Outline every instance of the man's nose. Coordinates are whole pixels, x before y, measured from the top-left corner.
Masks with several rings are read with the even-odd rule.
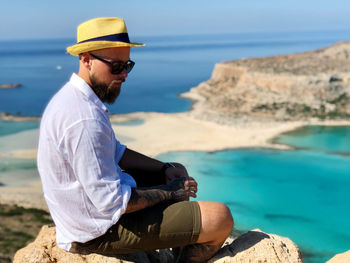
[[[124,78],[126,79],[128,77],[128,73],[125,68],[124,70],[123,68],[123,70],[119,75]]]

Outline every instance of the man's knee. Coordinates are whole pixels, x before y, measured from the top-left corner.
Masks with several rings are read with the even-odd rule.
[[[205,201],[198,201],[199,206],[201,211],[201,222],[202,220],[200,239],[199,237],[199,242],[205,242],[212,241],[220,239],[226,239],[228,235],[232,232],[233,224],[233,218],[229,208],[224,204],[219,202]]]
[[[226,205],[222,203],[216,202],[215,206],[217,207],[218,222],[216,222],[220,225],[224,232],[225,229],[227,233],[228,236],[232,231],[234,223],[233,217],[230,210],[227,205]]]

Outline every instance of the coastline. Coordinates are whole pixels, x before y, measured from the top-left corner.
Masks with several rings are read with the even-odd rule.
[[[267,121],[252,121],[248,119],[237,119],[233,125],[224,125],[204,120],[199,120],[192,116],[191,111],[179,113],[153,113],[138,112],[126,114],[111,115],[110,119],[117,138],[124,144],[130,148],[143,153],[152,157],[168,152],[183,151],[205,151],[209,152],[241,148],[253,148],[257,147],[287,150],[292,150],[294,149],[286,145],[272,144],[272,139],[283,133],[291,131],[307,125],[350,126],[350,120],[324,121],[317,120],[299,121],[288,121],[284,122],[271,120]],[[2,182],[0,194],[0,203],[9,204],[15,204],[28,208],[36,208],[48,211],[46,204],[43,197],[40,179],[27,185],[6,186],[6,182]],[[32,147],[29,146],[25,149],[17,149],[5,150],[0,151],[0,158],[36,159],[36,147],[39,129],[26,131],[11,135],[0,137],[4,141],[6,141],[6,137],[11,136],[11,140],[33,140]],[[26,117],[9,116],[9,120],[18,121],[28,120]]]
[[[170,114],[164,113],[147,113],[141,112],[118,115],[112,115],[111,118],[116,135],[122,143],[133,149],[154,157],[162,153],[180,151],[206,151],[211,152],[231,149],[260,147],[265,148],[287,150],[294,150],[290,146],[271,143],[271,140],[283,133],[297,129],[304,126],[312,125],[335,126],[350,126],[350,120],[330,120],[322,121],[318,120],[296,121],[287,121],[283,122],[270,120],[266,121],[259,121],[247,119],[237,119],[233,125],[225,125],[210,121],[197,119],[191,115],[191,111],[187,112]],[[132,120],[141,120],[140,124],[129,126],[121,124]]]
[[[0,121],[12,121],[16,122],[31,121],[40,121],[41,119],[41,117],[33,116],[22,116],[14,115],[7,113],[1,112],[0,115]]]

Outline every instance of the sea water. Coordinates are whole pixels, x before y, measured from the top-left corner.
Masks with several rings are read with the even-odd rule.
[[[4,135],[14,134],[23,131],[28,130],[35,129],[39,127],[39,122],[35,121],[1,121],[0,124],[0,136],[6,136]]]
[[[120,96],[116,104],[108,106],[111,113],[125,113],[139,111],[174,112],[186,111],[190,109],[191,101],[179,98],[178,94],[188,91],[189,89],[210,78],[215,63],[236,59],[276,55],[307,51],[327,46],[337,42],[347,40],[350,35],[350,31],[333,31],[329,32],[291,32],[269,33],[251,33],[212,35],[163,36],[144,36],[134,37],[131,33],[130,40],[146,43],[145,47],[132,48],[131,58],[136,64],[123,86]],[[66,53],[65,48],[74,44],[75,39],[38,39],[36,40],[16,40],[0,41],[0,83],[20,83],[22,87],[15,89],[0,90],[0,111],[20,115],[40,116],[49,100],[58,89],[68,81],[72,73],[78,71],[78,59]]]
[[[350,127],[344,126],[328,127],[330,126],[306,126],[292,133],[287,133],[282,136],[280,136],[273,140],[275,143],[284,144],[299,148],[307,149],[311,149],[314,151],[320,151],[341,154],[345,155],[349,155],[350,151]]]
[[[281,142],[287,141],[292,146],[297,147],[296,151],[286,151],[256,148],[211,152],[180,152],[163,154],[157,157],[164,161],[173,161],[183,163],[188,169],[190,175],[196,178],[198,182],[198,195],[197,200],[213,200],[223,202],[229,206],[235,219],[235,228],[242,231],[259,228],[266,232],[289,237],[301,247],[306,262],[324,262],[335,254],[350,250],[350,211],[349,207],[350,193],[349,189],[350,181],[350,152],[349,127],[333,127],[313,126],[304,128],[281,135],[276,141]],[[319,146],[332,145],[331,149]],[[314,136],[320,140],[308,140]],[[342,144],[337,143],[343,138]],[[334,145],[340,146],[338,150]],[[305,142],[305,148],[301,141]]]
[[[0,124],[0,186],[6,185],[7,186],[22,186],[39,180],[36,164],[36,160],[25,158],[15,158],[10,154],[18,151],[29,150],[37,148],[39,121],[25,121],[21,122],[11,121],[1,121]]]

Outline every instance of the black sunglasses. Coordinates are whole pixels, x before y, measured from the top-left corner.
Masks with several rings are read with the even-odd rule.
[[[111,69],[111,73],[114,74],[119,74],[125,69],[127,72],[128,73],[131,71],[135,64],[136,63],[131,60],[129,60],[126,62],[117,61],[111,62],[106,60],[91,53],[89,54],[94,58],[99,60],[109,65]]]

